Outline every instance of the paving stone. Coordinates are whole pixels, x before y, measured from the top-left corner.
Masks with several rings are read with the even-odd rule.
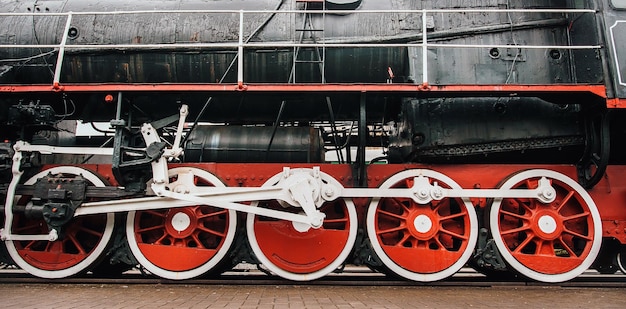
[[[568,308],[626,308],[626,289],[620,288],[501,287],[488,288],[462,287],[430,287],[426,286],[398,287],[373,286],[367,287],[315,286],[257,286],[177,285],[55,284],[12,284],[0,282],[0,302],[3,308],[17,308],[21,309],[40,308],[192,308],[250,308],[263,309],[300,308],[315,309],[320,308],[373,309],[420,308]]]

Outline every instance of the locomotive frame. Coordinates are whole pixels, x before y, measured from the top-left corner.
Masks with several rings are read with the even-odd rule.
[[[21,138],[49,128],[48,109],[31,104],[14,104],[20,98],[41,99],[66,108],[68,94],[86,101],[70,105],[83,110],[97,96],[107,111],[116,114],[110,123],[114,131],[113,148],[32,144],[18,138],[9,138],[5,167],[13,171],[5,183],[4,227],[1,234],[13,262],[34,275],[51,279],[81,274],[105,258],[127,266],[139,264],[153,274],[168,279],[187,279],[230,267],[233,260],[261,264],[269,271],[291,280],[314,280],[335,271],[347,260],[420,282],[446,279],[468,263],[489,275],[508,269],[535,280],[553,283],[570,280],[592,266],[610,273],[624,264],[626,237],[626,213],[621,206],[626,187],[620,149],[611,151],[609,136],[615,132],[608,120],[619,120],[626,98],[621,77],[619,15],[605,0],[599,8],[552,9],[505,9],[327,10],[324,1],[295,1],[299,10],[185,10],[42,13],[0,13],[0,16],[65,16],[60,44],[4,44],[0,49],[53,48],[57,51],[52,84],[8,83],[0,86],[10,121],[22,127]],[[421,159],[379,165],[366,163],[372,120],[372,96],[396,101],[453,98],[496,98],[539,98],[557,105],[565,102],[588,107],[584,150],[578,163],[541,160],[478,163],[454,157],[449,164]],[[72,17],[176,13],[235,15],[238,20],[237,42],[153,44],[149,43],[105,44],[106,49],[159,51],[163,50],[236,49],[237,77],[233,82],[205,83],[66,82],[62,79],[66,54],[69,50],[97,50],[101,45],[67,43],[77,34]],[[357,158],[341,164],[317,162],[184,162],[189,110],[201,115],[214,97],[253,101],[273,98],[310,97],[326,103],[337,97],[351,101],[349,118],[357,123]],[[600,55],[601,83],[525,83],[469,84],[439,84],[431,81],[429,49],[483,49],[495,52],[515,49],[555,51],[552,60],[560,60],[563,52],[591,52]],[[592,14],[599,41],[577,45],[465,44],[430,42],[428,15],[441,14]],[[244,34],[246,14],[285,14],[323,21],[331,14],[414,14],[420,17],[422,32],[407,42],[362,43],[318,42],[312,33],[310,42],[247,42]],[[327,82],[325,76],[327,49],[419,49],[421,58],[410,65],[412,73],[421,73],[421,82],[394,83],[394,72],[390,66],[384,83]],[[321,82],[297,82],[294,72],[288,83],[246,81],[246,50],[293,49],[293,72],[301,49],[317,53],[318,60],[301,60],[319,67]],[[127,102],[145,94],[151,99],[179,97],[192,101],[195,94],[210,98],[203,104],[173,103],[180,112],[170,116],[171,108],[140,125],[128,115]],[[108,156],[113,163],[68,164],[72,160],[60,155],[51,163],[37,166],[33,154]],[[405,138],[411,151],[418,149],[423,137],[418,134]],[[337,135],[333,108],[329,108],[328,130]],[[169,141],[164,138],[162,128],[177,123]],[[281,121],[282,105],[269,143],[268,152]],[[31,229],[23,221],[35,220],[40,224]],[[308,28],[298,32],[316,33],[324,30]],[[286,126],[296,126],[302,117],[296,117]],[[610,38],[605,48],[601,33]],[[117,234],[126,240],[111,240]]]

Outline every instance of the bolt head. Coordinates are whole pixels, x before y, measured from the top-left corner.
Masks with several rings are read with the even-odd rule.
[[[548,198],[552,198],[554,195],[554,191],[550,189],[547,189],[543,191],[543,193],[544,197]]]
[[[327,198],[328,197],[332,197],[334,195],[334,191],[333,189],[329,187],[330,188],[326,188],[325,192],[324,192]]]
[[[443,196],[443,192],[439,189],[437,189],[433,191],[433,197],[436,199],[441,199]]]

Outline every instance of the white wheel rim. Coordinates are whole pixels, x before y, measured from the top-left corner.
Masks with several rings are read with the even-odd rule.
[[[43,270],[33,266],[28,263],[20,256],[16,247],[13,241],[9,241],[5,242],[7,250],[15,263],[21,268],[31,274],[38,277],[50,279],[64,278],[75,275],[85,270],[93,264],[100,256],[107,247],[112,235],[114,227],[114,213],[109,213],[106,217],[106,226],[98,245],[93,249],[91,254],[82,261],[75,265],[65,269],[57,270]],[[89,171],[78,167],[68,166],[60,166],[42,171],[33,176],[24,183],[26,185],[33,185],[40,178],[50,174],[62,174],[81,175],[93,185],[97,187],[104,187],[105,185],[101,179]],[[15,202],[19,200],[20,196],[16,196],[14,200]]]
[[[581,274],[591,266],[599,252],[602,239],[602,231],[600,214],[594,202],[589,194],[575,181],[567,176],[552,170],[541,170],[530,170],[521,172],[509,178],[500,188],[509,189],[515,185],[527,179],[534,178],[544,177],[557,180],[569,186],[579,194],[589,209],[593,222],[593,241],[591,249],[588,255],[582,263],[577,267],[569,271],[558,274],[549,274],[538,272],[525,266],[514,257],[509,251],[507,246],[502,239],[499,223],[499,212],[503,198],[495,199],[491,207],[489,221],[493,238],[502,256],[508,264],[521,274],[531,279],[543,282],[562,282],[570,280]]]
[[[348,212],[349,224],[349,232],[346,244],[342,251],[332,263],[325,267],[317,271],[311,273],[303,274],[287,271],[281,268],[268,259],[264,252],[260,247],[255,232],[254,225],[256,216],[253,214],[248,214],[246,223],[248,240],[254,253],[261,263],[269,270],[279,276],[286,279],[296,281],[308,281],[320,278],[330,273],[339,267],[345,260],[351,251],[356,239],[357,231],[357,218],[356,209],[351,199],[343,199]],[[342,185],[326,173],[320,172],[320,176],[322,180],[335,186],[340,186]],[[269,187],[276,183],[284,176],[280,173],[267,180],[262,187]],[[293,172],[306,171],[313,171],[309,169],[292,169]],[[255,207],[259,204],[257,201],[250,206]]]
[[[146,257],[141,251],[138,245],[134,230],[134,224],[136,212],[134,211],[128,213],[126,224],[126,234],[131,251],[139,263],[151,273],[160,277],[173,280],[180,280],[189,279],[200,276],[208,272],[222,260],[229,250],[235,238],[237,219],[237,213],[233,210],[228,210],[228,229],[225,237],[224,242],[216,254],[208,261],[204,264],[196,268],[184,271],[174,271],[161,268],[150,261]],[[200,169],[179,167],[168,170],[168,176],[172,177],[183,172],[191,171],[193,175],[202,179],[217,187],[226,187],[215,175]],[[180,224],[178,228],[184,228]]]
[[[621,256],[622,252],[618,253],[616,257],[617,259],[617,263],[619,268],[622,273],[626,275],[626,264],[625,266],[623,262],[622,264]]]
[[[381,199],[379,198],[374,198],[369,205],[367,215],[367,230],[369,239],[375,252],[385,266],[396,274],[413,281],[428,282],[440,280],[444,279],[453,275],[463,267],[471,257],[478,238],[478,223],[476,213],[471,201],[467,198],[461,199],[469,217],[470,225],[470,231],[467,242],[467,246],[458,261],[447,268],[441,271],[433,273],[419,273],[408,270],[395,262],[385,252],[379,241],[376,232],[376,210]],[[421,175],[436,180],[449,186],[454,189],[460,189],[461,187],[449,177],[436,171],[419,169],[421,170],[408,170],[400,172],[394,175],[381,184],[379,188],[389,188],[395,184],[405,179],[415,177]],[[420,216],[416,217],[417,224],[423,224],[423,226],[416,228],[428,231],[427,226],[431,219],[426,220]]]

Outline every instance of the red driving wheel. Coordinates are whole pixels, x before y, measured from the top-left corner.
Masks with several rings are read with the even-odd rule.
[[[236,212],[206,205],[195,205],[186,207],[136,211],[128,213],[126,232],[130,248],[141,265],[154,274],[161,277],[174,280],[188,279],[202,275],[214,269],[223,259],[233,243],[236,226]],[[180,167],[169,170],[170,187],[178,191],[192,194],[197,191],[211,187],[224,186],[216,177],[205,171],[194,168],[184,168]]]
[[[392,272],[409,279],[419,281],[431,281],[443,279],[456,273],[470,258],[477,238],[477,220],[473,206],[468,200],[457,198],[444,198],[440,200],[433,200],[425,204],[419,204],[411,198],[399,197],[373,199],[368,212],[367,220],[368,234],[373,247],[378,256]],[[457,184],[444,175],[430,170],[409,170],[394,175],[381,185],[381,189],[396,188],[414,188],[414,177],[423,176],[428,177],[431,184],[437,183],[442,188],[458,188]]]
[[[536,189],[539,185],[539,179],[546,178],[555,191],[556,197],[553,202],[545,203],[533,198],[507,198],[494,200],[490,214],[490,225],[495,242],[506,262],[521,274],[536,280],[548,282],[560,282],[570,280],[590,267],[598,253],[602,236],[600,216],[595,204],[589,195],[577,182],[562,174],[547,170],[529,170],[515,175],[502,185],[502,189]]]

